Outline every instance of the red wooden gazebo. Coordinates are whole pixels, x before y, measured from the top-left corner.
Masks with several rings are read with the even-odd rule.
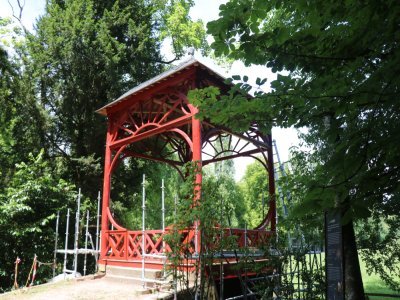
[[[246,242],[244,240],[244,229],[230,228],[229,233],[238,236],[239,246],[250,241],[254,246],[276,231],[276,211],[272,145],[271,136],[262,134],[255,125],[250,127],[248,131],[243,133],[234,132],[228,128],[217,126],[209,122],[196,119],[197,108],[189,103],[187,97],[188,91],[195,88],[202,88],[212,85],[220,88],[222,92],[227,92],[231,86],[225,83],[225,78],[196,59],[192,58],[130,90],[114,101],[96,111],[108,118],[105,157],[101,231],[101,249],[99,264],[126,267],[141,267],[142,253],[142,239],[146,239],[146,248],[144,252],[148,254],[157,254],[163,251],[162,242],[163,234],[162,230],[135,231],[124,228],[115,221],[110,211],[111,175],[122,159],[129,157],[141,158],[169,164],[182,174],[182,165],[193,160],[202,166],[219,161],[245,156],[252,156],[263,164],[268,174],[269,182],[269,210],[261,224],[254,229],[246,231]],[[146,268],[161,269],[163,264],[155,259],[146,259]],[[198,237],[190,227],[185,234],[186,243]],[[198,174],[195,181],[201,186],[202,177]],[[217,150],[215,143],[220,145]]]

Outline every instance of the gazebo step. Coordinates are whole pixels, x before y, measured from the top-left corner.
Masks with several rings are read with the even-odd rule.
[[[107,277],[115,276],[113,277],[119,276],[125,278],[141,278],[142,274],[142,269],[140,268],[125,267],[119,266],[107,265],[106,268],[105,272]],[[151,269],[146,268],[145,271],[145,277],[151,279],[160,279],[162,276],[162,272],[161,270]]]
[[[165,280],[161,278],[159,279],[154,279],[146,277],[143,279],[140,277],[133,277],[118,275],[113,275],[109,274],[111,275],[106,275],[106,279],[108,280],[122,282],[130,283],[138,285],[145,283],[146,286],[151,287],[158,286],[162,288],[167,288],[167,289],[171,288],[172,285],[171,280]]]

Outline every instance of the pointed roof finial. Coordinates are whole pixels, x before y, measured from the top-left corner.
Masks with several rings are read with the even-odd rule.
[[[192,57],[194,57],[195,49],[194,47],[189,47],[187,51],[187,54]]]

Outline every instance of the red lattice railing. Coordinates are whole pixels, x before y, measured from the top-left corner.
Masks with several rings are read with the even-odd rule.
[[[105,233],[107,247],[105,252],[105,258],[117,260],[133,260],[142,258],[142,249],[143,235],[142,231],[116,230],[108,230]],[[248,230],[233,228],[224,228],[223,231],[224,237],[228,237],[233,236],[236,240],[237,248],[241,249],[247,247],[257,247],[268,242],[268,240],[272,235],[272,231],[258,230]],[[146,230],[144,234],[145,242],[145,249],[144,253],[147,255],[160,255],[171,251],[171,247],[164,240],[164,236],[170,233],[171,229],[167,228],[164,234],[162,230]],[[196,237],[194,228],[191,229],[180,231],[181,237],[181,245],[185,245],[185,250],[192,254],[195,252],[195,239]],[[214,241],[215,245],[218,244],[219,235]],[[220,229],[216,228],[217,232]]]
[[[119,260],[129,260],[143,257],[142,255],[143,236],[145,240],[145,254],[161,254],[165,251],[165,252],[171,251],[169,246],[165,243],[165,250],[163,249],[163,234],[162,230],[146,230],[144,234],[140,231],[116,230],[109,230],[104,234],[107,241],[107,247],[105,252],[107,258]]]
[[[261,246],[262,245],[267,243],[270,237],[272,237],[273,233],[272,231],[268,231],[255,229],[253,230],[249,230],[234,228],[225,228],[224,231],[225,232],[225,236],[235,236],[237,237],[237,241],[238,247],[239,249],[247,247],[254,247],[256,248]]]

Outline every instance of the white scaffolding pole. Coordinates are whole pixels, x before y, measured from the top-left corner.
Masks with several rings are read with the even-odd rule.
[[[77,274],[78,260],[79,254],[84,254],[83,275],[85,276],[88,270],[87,266],[87,255],[90,254],[94,256],[96,260],[96,271],[98,266],[97,263],[99,252],[96,248],[99,248],[99,242],[100,241],[96,240],[97,245],[95,245],[92,236],[89,231],[90,212],[86,209],[86,222],[84,222],[84,214],[82,221],[85,227],[85,237],[84,248],[79,248],[80,222],[80,212],[82,195],[81,193],[81,189],[79,189],[77,200],[77,207],[75,223],[75,232],[73,244],[74,244],[72,249],[68,249],[69,239],[69,229],[71,213],[71,209],[67,209],[66,219],[65,242],[64,249],[57,249],[58,244],[59,230],[59,211],[57,215],[56,229],[55,250],[53,266],[53,277],[55,276],[56,256],[57,253],[64,254],[64,258],[63,269],[64,279],[66,279],[67,274],[72,274],[75,278]],[[74,256],[72,267],[73,268],[67,269],[68,255]],[[98,221],[97,230],[99,229],[99,223]],[[90,249],[89,241],[92,247]],[[99,211],[98,216],[99,218]]]
[[[223,255],[223,249],[222,245],[223,237],[223,200],[221,196],[220,203],[220,295],[219,295],[221,300],[225,299],[224,298],[224,274]]]
[[[56,265],[57,254],[58,238],[59,220],[59,210],[57,213],[56,225],[55,238],[55,246],[54,250],[53,265],[52,269],[53,273],[53,278],[55,277]]]
[[[95,253],[97,253],[95,257],[96,259],[96,273],[98,270],[98,263],[99,251],[99,229],[100,211],[100,204],[101,194],[99,190],[98,194],[97,209],[97,215],[96,232],[96,246],[95,250],[98,251]]]
[[[87,210],[86,219],[86,223],[85,240],[85,250],[87,251],[88,238],[89,234],[88,228],[89,226],[89,210]],[[84,257],[84,267],[83,271],[85,277],[86,274],[87,266],[87,252],[85,252]]]
[[[162,203],[162,227],[163,235],[165,232],[165,192],[164,179],[162,179],[162,183],[161,187],[162,193],[161,197]],[[163,241],[163,243],[163,252],[165,246]]]
[[[96,232],[96,249],[98,252],[99,248],[99,227],[100,211],[100,202],[101,194],[99,190],[98,194],[97,209],[97,215]]]
[[[145,174],[143,174],[142,191],[142,275],[142,286],[144,290],[145,288],[146,283],[145,280],[145,207],[146,209],[145,202],[146,195],[145,192]]]
[[[161,189],[162,193],[161,192],[162,208],[162,240],[163,238],[162,245],[162,252],[164,256],[165,254],[165,240],[164,242],[165,234],[165,192],[164,179],[162,179]],[[166,272],[165,267],[166,259],[164,259],[163,270],[163,278],[167,277],[166,276]]]
[[[67,270],[66,266],[67,262],[67,256],[68,244],[69,226],[70,210],[68,207],[67,212],[66,230],[65,242],[65,246],[64,261],[63,268],[64,278],[65,280],[66,274],[66,270]]]
[[[245,223],[244,239],[245,253],[245,263],[244,261],[245,268],[244,266],[245,274],[245,287],[244,289],[245,293],[244,298],[247,299],[247,282],[248,278],[247,273],[247,264],[248,254],[247,249],[248,251],[247,244],[247,223]]]
[[[75,232],[74,251],[75,251],[74,258],[74,272],[73,270],[74,277],[76,277],[78,260],[78,252],[79,232],[79,224],[80,214],[81,194],[81,190],[79,187],[77,203],[77,207],[75,223]]]

